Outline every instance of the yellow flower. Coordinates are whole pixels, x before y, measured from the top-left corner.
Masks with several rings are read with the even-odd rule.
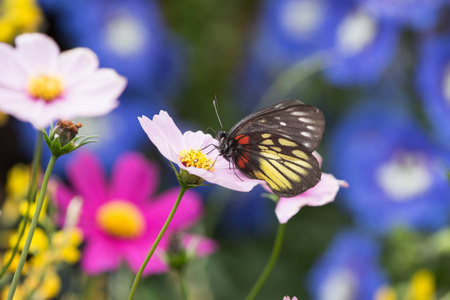
[[[16,253],[14,256],[12,261],[7,270],[9,272],[14,273],[18,265],[20,256],[20,253]],[[10,259],[13,251],[9,250],[5,252],[2,258],[2,266],[6,264]],[[25,263],[22,273],[23,274],[27,273],[28,269],[28,265],[29,264]]]
[[[42,229],[38,227],[36,229],[34,233],[29,252],[33,254],[36,254],[45,251],[48,247],[49,244],[47,235],[45,233]],[[29,229],[29,225],[28,224],[25,230],[24,235],[21,240],[19,244],[19,250],[22,250],[24,246],[27,234],[28,234]],[[11,236],[9,241],[11,249],[16,244],[18,237],[18,232]]]
[[[27,193],[29,184],[30,176],[30,170],[29,166],[22,164],[17,164],[11,168],[8,172],[7,177],[6,188],[6,192],[9,197],[18,198],[26,198]]]
[[[428,270],[422,269],[415,272],[411,280],[410,287],[410,291],[411,299],[416,300],[433,300],[435,299],[434,295],[435,291],[435,281],[434,274]]]
[[[0,111],[0,127],[5,126],[8,121],[8,115]],[[1,20],[0,23],[0,28],[2,28],[2,33],[3,31],[4,30],[8,30],[8,29],[3,27],[1,23]]]
[[[42,221],[46,216],[46,212],[48,204],[48,196],[46,195],[44,199],[43,205],[39,216],[39,221]],[[28,202],[23,200],[20,204],[19,209],[21,215],[25,216],[28,209]],[[36,196],[36,202],[31,203],[28,216],[30,221],[32,219],[35,211],[36,205],[37,200],[39,196],[39,192]]]
[[[78,246],[82,243],[83,237],[81,230],[77,228],[72,228],[70,229],[66,229],[56,232],[52,237],[52,246],[55,251],[57,256],[60,260],[70,264],[73,264],[79,261],[81,255]]]
[[[0,17],[0,25],[2,29],[0,32],[0,41],[7,42],[11,42],[16,35],[26,32],[37,32],[43,20],[42,13],[39,7],[34,0],[5,0],[0,3],[0,10],[2,13]]]
[[[388,286],[382,286],[382,287],[378,289],[374,298],[374,300],[397,300],[397,295],[395,291],[392,287]]]

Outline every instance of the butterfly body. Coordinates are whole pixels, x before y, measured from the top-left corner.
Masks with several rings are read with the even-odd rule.
[[[281,197],[293,197],[316,185],[320,181],[321,173],[319,164],[312,153],[318,146],[322,137],[325,126],[325,121],[322,112],[313,106],[307,105],[297,100],[287,99],[253,113],[240,121],[228,132],[218,131],[216,137],[220,143],[218,149],[221,155],[250,178],[265,180],[270,189],[277,195]]]

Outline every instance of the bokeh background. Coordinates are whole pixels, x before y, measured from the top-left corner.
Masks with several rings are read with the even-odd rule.
[[[294,98],[320,108],[326,116],[327,127],[319,151],[324,158],[323,170],[347,181],[351,187],[340,191],[334,203],[321,207],[305,207],[289,221],[283,250],[274,271],[258,299],[282,299],[283,295],[295,295],[300,299],[337,300],[372,300],[385,287],[391,287],[399,293],[399,299],[450,299],[450,235],[449,231],[450,189],[450,2],[446,0],[252,0],[245,1],[193,0],[178,1],[120,0],[3,0],[0,4],[0,40],[12,44],[15,34],[37,31],[46,33],[55,39],[63,50],[81,46],[90,48],[99,56],[100,66],[113,68],[128,79],[128,85],[120,100],[120,106],[105,117],[74,120],[83,123],[81,134],[98,134],[100,142],[83,147],[99,157],[108,172],[120,155],[132,150],[141,152],[160,166],[161,190],[177,185],[172,170],[148,139],[137,121],[137,116],[152,116],[162,110],[167,110],[182,130],[221,129],[211,102],[218,95],[221,118],[226,130],[255,110],[285,98]],[[262,188],[248,193],[237,193],[213,186],[199,188],[205,205],[204,218],[195,228],[218,242],[219,248],[212,256],[191,262],[188,279],[192,289],[202,291],[200,299],[243,299],[261,271],[270,254],[278,222],[274,213],[275,204],[261,196]],[[5,203],[7,174],[14,164],[31,162],[35,133],[31,126],[1,114],[0,137],[0,165],[1,201]],[[146,277],[139,289],[141,299],[175,299],[179,297],[170,274]],[[122,299],[123,291],[117,291],[117,282],[130,282],[129,270],[118,271],[93,277],[96,299]],[[60,271],[64,289],[58,295],[59,299],[84,299],[70,283],[83,273]],[[70,154],[58,161],[54,174],[66,181],[66,166],[74,158]],[[434,296],[412,297],[410,291],[419,286],[429,288]],[[8,247],[7,232],[2,232],[2,251]]]

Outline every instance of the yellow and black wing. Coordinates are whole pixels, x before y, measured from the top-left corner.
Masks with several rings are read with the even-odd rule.
[[[270,189],[277,195],[281,197],[293,197],[316,185],[320,181],[321,175],[319,164],[315,157],[302,145],[293,140],[281,135],[273,133],[252,132],[248,134],[243,134],[236,137],[238,144],[236,151],[237,154],[234,159],[234,164],[243,172],[250,177],[257,179],[265,180]]]

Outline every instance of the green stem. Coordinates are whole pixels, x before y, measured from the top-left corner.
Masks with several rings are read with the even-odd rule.
[[[326,51],[319,51],[303,58],[284,71],[274,80],[262,97],[258,106],[263,107],[273,103],[273,99],[276,99],[280,97],[285,97],[299,84],[310,76],[318,72],[327,68],[332,65],[330,53]]]
[[[179,205],[184,194],[189,188],[188,186],[181,185],[179,194],[177,199],[164,225],[158,235],[150,250],[140,268],[136,276],[131,289],[128,300],[132,300],[134,296],[137,286],[144,270],[156,249],[159,243],[173,218],[176,211]]]
[[[16,243],[13,248],[11,255],[8,261],[2,268],[0,272],[0,279],[3,277],[13,260],[13,259],[18,251],[18,248],[24,234],[26,226],[28,222],[29,218],[29,212],[32,201],[36,198],[37,182],[37,178],[39,163],[41,159],[43,134],[41,131],[38,131],[37,139],[35,145],[33,157],[32,170],[27,195],[27,209],[26,213],[23,217],[19,227],[20,228],[18,237]]]
[[[189,295],[187,286],[183,270],[179,270],[178,273],[178,274],[180,285],[181,292],[184,300],[188,300],[189,298],[188,294]]]
[[[258,294],[268,278],[276,262],[278,257],[281,250],[285,232],[286,224],[280,224],[279,226],[270,258],[263,271],[255,284],[248,295],[244,300],[253,300]]]
[[[51,173],[58,157],[52,154],[45,173],[43,180],[42,185],[36,205],[35,211],[32,219],[27,237],[19,261],[18,266],[15,272],[6,300],[12,300],[22,272],[29,250],[34,233],[36,228],[45,197],[46,192]]]

